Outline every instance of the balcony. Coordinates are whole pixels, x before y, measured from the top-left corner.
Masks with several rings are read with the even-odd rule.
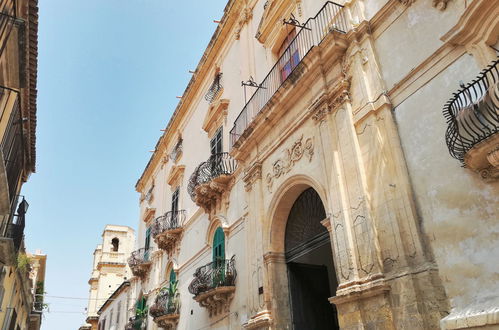
[[[166,251],[170,255],[176,246],[180,239],[183,231],[182,224],[184,223],[186,216],[186,210],[180,210],[178,211],[170,211],[166,213],[162,216],[156,218],[152,226],[151,233],[155,242],[156,242],[159,248]]]
[[[210,158],[205,162],[201,163],[190,177],[188,185],[188,192],[194,202],[208,213],[217,207],[217,203],[220,202],[224,193],[229,190],[230,182],[233,174],[237,167],[237,162],[227,153],[218,153],[210,156]]]
[[[248,136],[251,132],[250,126],[255,118],[270,102],[273,97],[284,84],[288,80],[296,79],[294,73],[299,68],[302,61],[307,55],[313,47],[318,46],[330,33],[335,32],[343,34],[347,33],[349,29],[349,25],[342,5],[328,1],[315,16],[307,20],[286,49],[257,88],[236,119],[230,133],[230,138],[231,148],[237,148],[242,143],[241,138]]]
[[[221,260],[210,263],[197,269],[194,274],[194,278],[188,288],[189,292],[194,295],[194,300],[198,302],[200,306],[208,309],[210,317],[216,315],[229,311],[229,306],[235,291],[235,282],[237,274],[235,267],[235,255],[229,260]]]
[[[169,156],[170,159],[176,164],[182,155],[183,149],[183,140],[181,139],[179,139],[173,149]]]
[[[153,317],[153,321],[160,327],[166,329],[175,329],[179,319],[180,307],[180,303],[178,294],[172,294],[168,288],[163,288],[158,295],[155,300],[155,304],[150,307],[149,314]]]
[[[13,199],[11,215],[1,229],[2,237],[0,237],[0,257],[6,265],[13,265],[17,263],[17,255],[22,244],[24,236],[25,220],[25,215],[28,209],[29,205],[23,196],[17,196]],[[23,198],[18,204],[19,197]]]
[[[22,172],[24,159],[24,146],[22,124],[22,119],[19,102],[19,94],[8,89],[0,87],[0,105],[1,109],[0,113],[10,113],[5,132],[0,144],[0,215],[8,214],[11,206],[17,193],[18,186]]]
[[[142,248],[132,252],[130,258],[128,259],[128,263],[133,275],[138,277],[143,278],[147,275],[150,269],[152,263],[150,260],[150,255],[151,249]]]
[[[146,329],[147,327],[147,317],[145,316],[135,316],[130,318],[128,323],[125,326],[125,330],[139,330]]]
[[[485,181],[492,181],[499,178],[499,122],[499,60],[496,60],[479,74],[477,78],[467,85],[462,87],[444,107],[443,114],[447,121],[446,142],[451,156],[460,161],[462,165],[478,173]]]

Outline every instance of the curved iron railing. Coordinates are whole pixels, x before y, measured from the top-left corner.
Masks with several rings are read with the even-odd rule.
[[[152,305],[149,310],[149,314],[154,318],[155,318],[167,315],[178,314],[180,307],[179,295],[177,294],[173,296],[172,295],[167,288],[163,288],[161,292],[157,296],[155,300],[155,304]]]
[[[443,114],[447,121],[448,127],[445,136],[447,145],[451,156],[459,160],[464,166],[464,158],[466,154],[473,146],[495,134],[499,131],[499,59],[497,59],[479,74],[477,78],[454,94],[453,98],[447,102],[443,110]]]
[[[135,267],[148,262],[150,261],[150,255],[151,249],[150,249],[141,248],[137,250],[132,252],[130,257],[129,257],[128,261],[129,267],[133,269]]]
[[[199,268],[195,271],[193,280],[188,287],[189,292],[195,296],[196,296],[202,293],[218,287],[231,286],[235,286],[235,282],[237,275],[235,267],[235,255],[229,260],[217,260]]]
[[[349,29],[349,24],[342,6],[328,0],[315,16],[310,18],[304,23],[304,27],[298,31],[295,37],[260,84],[257,89],[242,110],[236,119],[230,133],[231,148],[241,136],[246,129],[251,123],[255,116],[258,115],[268,102],[312,48],[320,44],[322,41],[330,32],[335,31],[342,33],[346,33]],[[289,63],[291,58],[294,64],[290,68],[286,68],[286,64]]]
[[[186,210],[180,210],[176,211],[168,211],[163,215],[155,219],[154,223],[151,229],[151,235],[154,237],[168,230],[176,229],[181,227],[185,220],[186,214]]]
[[[132,316],[134,317],[130,317],[129,321],[125,326],[125,330],[137,330],[146,329],[147,323],[147,317],[143,316]]]
[[[233,174],[237,167],[237,162],[226,152],[211,155],[209,159],[205,162],[201,163],[195,170],[189,179],[188,187],[187,188],[192,200],[195,201],[196,191],[195,193],[196,187],[202,184],[207,183],[218,177],[223,176],[227,176]]]

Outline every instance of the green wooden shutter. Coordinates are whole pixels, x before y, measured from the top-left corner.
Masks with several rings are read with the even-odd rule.
[[[213,244],[213,261],[215,262],[225,260],[225,238],[223,230],[221,227],[218,227],[215,232]]]

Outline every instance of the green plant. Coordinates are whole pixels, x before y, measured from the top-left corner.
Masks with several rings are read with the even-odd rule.
[[[30,264],[31,260],[27,255],[23,253],[19,253],[17,257],[17,268],[22,271],[28,271],[30,267]]]

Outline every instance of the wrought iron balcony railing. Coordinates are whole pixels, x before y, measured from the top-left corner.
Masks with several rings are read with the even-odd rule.
[[[499,58],[481,72],[477,78],[467,85],[462,87],[444,107],[443,113],[448,125],[445,137],[448,148],[451,156],[459,160],[464,166],[465,156],[474,146],[495,134],[499,131]]]
[[[147,318],[148,317],[142,316],[134,316],[130,318],[128,323],[125,326],[125,330],[139,330],[144,329],[146,328]]]
[[[236,119],[230,132],[231,140],[231,148],[235,144],[252,121],[260,112],[298,65],[314,46],[318,46],[330,32],[335,31],[342,33],[346,33],[349,29],[349,25],[342,5],[328,1],[314,17],[308,19],[292,41],[263,80],[259,85]],[[291,67],[287,66],[290,62],[291,56],[293,65]]]
[[[195,296],[197,296],[212,289],[223,287],[235,286],[235,282],[237,275],[235,267],[235,255],[229,260],[217,260],[199,268],[195,271],[193,280],[188,287],[189,292]]]
[[[193,201],[195,201],[196,195],[196,187],[202,184],[208,183],[213,180],[219,177],[225,176],[229,176],[233,174],[237,167],[237,163],[228,153],[224,152],[211,155],[209,159],[205,162],[201,163],[195,170],[191,176],[189,180],[188,187],[188,192],[191,197]]]
[[[142,277],[147,274],[151,265],[150,257],[151,249],[142,248],[132,252],[130,258],[129,256],[128,263],[130,268],[133,274],[136,276]]]
[[[154,318],[158,318],[166,315],[179,314],[180,302],[178,294],[175,297],[167,288],[163,288],[156,298],[155,304],[150,307],[149,311],[150,315]]]
[[[14,252],[17,253],[21,247],[24,236],[25,220],[25,215],[29,206],[27,202],[24,198],[24,196],[18,195],[14,199],[12,206],[11,216],[7,225],[6,228],[5,236],[13,240]],[[18,203],[20,197],[23,199]]]
[[[153,237],[154,237],[168,231],[180,228],[185,220],[186,214],[186,210],[178,210],[176,211],[171,211],[167,212],[163,215],[155,219],[153,226],[152,224],[151,233]]]
[[[183,141],[184,140],[180,139],[179,140],[173,149],[169,156],[172,161],[176,163],[177,161],[180,157],[182,153],[183,149]]]

